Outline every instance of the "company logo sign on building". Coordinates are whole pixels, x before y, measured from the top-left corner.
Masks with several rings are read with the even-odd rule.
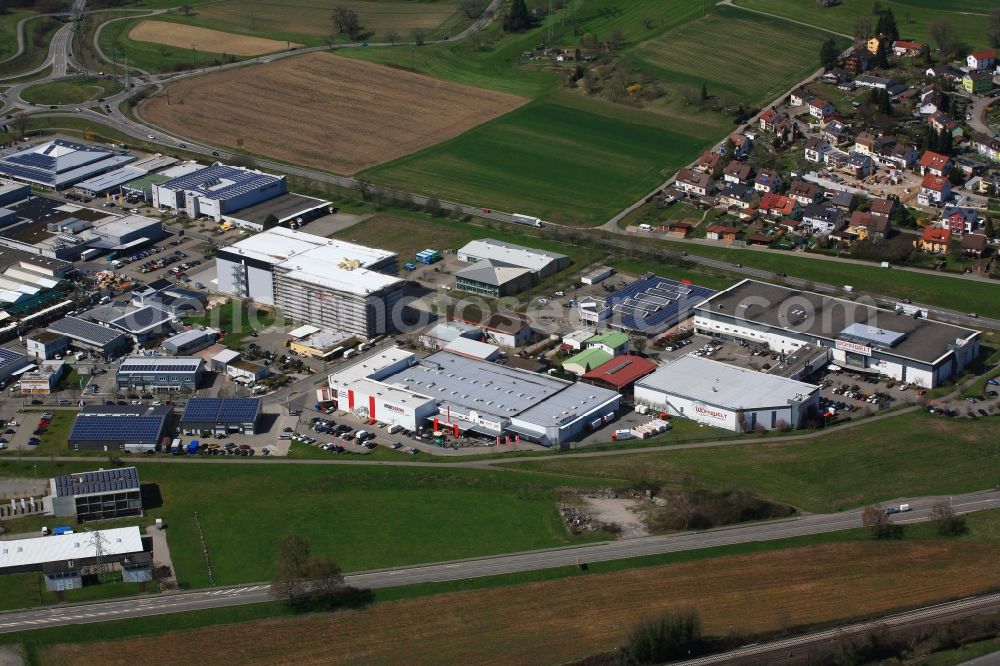
[[[857,353],[867,356],[872,356],[872,351],[871,347],[862,344],[839,339],[836,339],[836,348],[842,350],[850,352]]]

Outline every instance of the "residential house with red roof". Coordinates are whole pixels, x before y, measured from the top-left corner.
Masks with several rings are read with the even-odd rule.
[[[925,151],[918,162],[920,175],[931,174],[935,176],[945,176],[951,167],[951,161],[949,157],[932,151]]]
[[[967,56],[967,66],[974,70],[985,70],[992,69],[996,63],[996,53],[992,50],[982,50],[971,53]]]
[[[775,219],[787,218],[797,218],[801,217],[801,209],[798,201],[787,196],[771,192],[767,192],[761,198],[760,203],[758,208],[766,214]]]
[[[892,53],[897,57],[918,57],[924,54],[927,50],[927,46],[919,42],[904,40],[895,40],[892,45]]]
[[[808,102],[808,111],[809,115],[822,121],[826,118],[836,113],[836,109],[834,105],[827,100],[817,97]]]
[[[713,176],[718,175],[722,169],[722,157],[717,152],[711,151],[706,151],[699,159],[694,169]]]
[[[920,192],[918,196],[918,201],[921,205],[930,206],[940,205],[951,198],[951,185],[949,180],[942,176],[937,176],[929,173],[922,179]]]
[[[951,230],[939,227],[925,227],[922,235],[919,239],[914,241],[914,246],[920,250],[931,253],[947,253],[951,239]]]
[[[870,239],[873,240],[882,240],[889,236],[891,228],[888,219],[883,217],[875,216],[868,212],[856,211],[852,215],[847,225],[846,232],[854,236],[855,239],[860,240]]]

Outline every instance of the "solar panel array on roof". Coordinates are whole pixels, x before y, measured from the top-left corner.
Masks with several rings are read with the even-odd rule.
[[[188,402],[181,417],[181,423],[248,423],[255,422],[261,412],[261,402],[259,398],[192,398]]]
[[[280,180],[271,175],[225,165],[217,164],[163,183],[161,187],[174,191],[185,190],[193,190],[197,191],[207,198],[221,200],[235,197],[273,183]],[[222,180],[233,181],[227,185],[214,189]]]
[[[74,317],[66,317],[49,324],[49,330],[66,335],[71,338],[81,340],[94,345],[105,345],[125,335],[121,331],[115,330]]]
[[[53,479],[57,496],[70,496],[130,490],[138,490],[140,486],[136,467],[118,469],[93,471],[59,476]]]
[[[68,438],[69,441],[124,442],[144,442],[155,443],[162,434],[165,425],[166,411],[158,412],[149,409],[146,414],[138,416],[130,414],[114,413],[93,413],[83,412],[77,415]]]
[[[0,348],[0,366],[24,359],[26,357],[17,351],[5,348]]]
[[[611,306],[617,320],[611,323],[617,328],[632,330],[647,330],[652,329],[714,294],[715,291],[691,284],[686,284],[653,275],[637,281],[610,295],[606,300]]]

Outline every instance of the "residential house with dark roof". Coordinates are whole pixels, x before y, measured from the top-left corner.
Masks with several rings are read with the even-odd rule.
[[[882,151],[876,156],[879,162],[887,168],[895,168],[900,170],[904,170],[912,167],[917,161],[919,156],[915,148],[911,145],[903,143],[897,143]]]
[[[803,211],[802,221],[813,233],[821,235],[828,235],[839,231],[844,225],[844,214],[842,210],[832,205],[821,203],[814,203],[806,206]]]
[[[854,236],[856,240],[863,240],[870,239],[874,241],[886,239],[890,234],[891,229],[888,219],[878,216],[874,216],[869,212],[855,211],[852,215],[847,225],[846,232]]]
[[[896,199],[892,198],[878,198],[871,201],[869,212],[873,217],[877,217],[889,220],[895,210],[896,204]]]
[[[753,144],[752,139],[745,134],[741,133],[735,133],[730,135],[729,140],[732,144],[732,157],[736,159],[741,159],[749,155]]]
[[[942,226],[949,229],[953,235],[959,235],[970,234],[978,230],[983,225],[983,220],[980,216],[979,212],[972,208],[955,206],[945,206],[942,212],[941,222]]]
[[[855,209],[857,205],[857,198],[851,192],[839,191],[830,199],[830,205],[838,208],[847,213],[849,213]]]
[[[774,192],[781,187],[782,179],[780,175],[775,171],[768,169],[761,169],[758,173],[754,181],[754,188],[759,192],[765,193],[770,192]]]
[[[739,229],[734,227],[718,224],[713,224],[706,228],[706,238],[710,240],[718,240],[728,242],[732,242],[738,239]]]
[[[804,158],[808,161],[818,163],[824,163],[826,160],[826,155],[831,149],[829,142],[825,139],[820,137],[809,137],[806,141],[804,152]]]
[[[719,202],[729,207],[733,207],[741,209],[747,209],[754,205],[757,199],[756,191],[749,186],[738,183],[728,183],[719,194]]]
[[[688,193],[700,196],[706,196],[710,194],[714,191],[714,184],[712,179],[708,174],[688,168],[684,168],[679,171],[675,179],[675,187]]]
[[[723,180],[728,183],[746,184],[751,180],[753,173],[752,167],[748,164],[734,160],[727,165],[723,173]]]
[[[964,74],[964,72],[950,65],[943,65],[941,66],[930,67],[925,71],[925,75],[932,78],[940,78],[954,82],[960,82]]]
[[[993,79],[994,75],[991,70],[977,70],[968,72],[963,76],[962,83],[963,88],[970,94],[983,94],[992,90],[994,86]]]
[[[849,140],[850,136],[849,130],[844,124],[839,121],[831,121],[821,130],[821,136],[834,145],[840,145]]]
[[[1000,138],[989,136],[983,133],[977,133],[972,136],[972,145],[979,154],[994,161],[1000,161]]]
[[[796,179],[791,182],[787,195],[803,206],[820,201],[823,197],[822,190],[817,184],[810,182]]]
[[[961,248],[964,255],[976,258],[981,258],[986,250],[987,244],[987,239],[985,235],[981,234],[965,234],[962,239]]]

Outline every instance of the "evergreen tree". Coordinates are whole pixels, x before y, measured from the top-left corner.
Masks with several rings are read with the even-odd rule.
[[[875,55],[876,63],[879,68],[889,68],[888,53],[888,46],[889,40],[884,37],[880,37]]]
[[[878,108],[880,113],[888,116],[892,116],[891,99],[887,89],[880,89],[878,98],[879,102]]]
[[[996,238],[997,236],[996,230],[993,222],[991,217],[987,215],[984,222],[983,231],[987,238]]]
[[[879,16],[876,29],[876,33],[884,36],[890,43],[899,39],[899,33],[895,18],[891,9],[888,8],[878,14]]]
[[[938,141],[938,152],[949,156],[953,150],[953,138],[951,132],[945,128],[939,132]]]
[[[709,95],[708,94],[707,87],[706,83],[703,82],[700,95],[701,95],[701,99],[704,101],[708,99]]]
[[[822,43],[820,51],[820,57],[821,65],[828,71],[836,67],[839,59],[839,52],[835,42],[831,37]]]
[[[526,5],[525,0],[513,0],[510,10],[504,21],[504,30],[507,32],[518,32],[526,29],[530,27],[531,23],[530,15]]]
[[[944,92],[942,95],[942,102],[941,100],[940,110],[947,113],[950,107],[950,96]]]

